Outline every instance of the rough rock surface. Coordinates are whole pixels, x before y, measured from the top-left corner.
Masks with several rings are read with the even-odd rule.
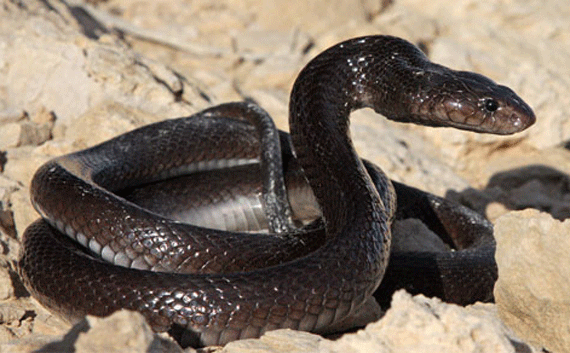
[[[510,332],[499,320],[493,307],[489,304],[478,304],[465,308],[443,303],[439,300],[426,298],[421,295],[413,297],[403,291],[397,291],[393,297],[391,307],[380,321],[370,324],[365,329],[352,334],[347,334],[336,341],[324,340],[320,342],[319,351],[335,353],[348,352],[484,352],[508,352],[524,348],[530,350],[531,348],[510,338]]]
[[[550,215],[533,210],[525,210],[504,215],[497,220],[495,233],[498,243],[496,257],[499,268],[499,279],[496,284],[494,293],[500,316],[521,338],[554,352],[570,352],[570,297],[570,258],[567,253],[570,248],[570,221],[559,222],[553,221]]]
[[[538,123],[526,132],[510,137],[480,135],[447,129],[433,129],[391,123],[369,111],[356,112],[351,129],[359,153],[381,166],[391,178],[460,201],[495,219],[510,211],[532,207],[547,212],[557,219],[569,218],[570,154],[567,148],[570,135],[570,71],[570,9],[566,0],[454,1],[452,8],[448,0],[334,0],[283,3],[266,0],[183,0],[71,1],[3,0],[0,9],[0,351],[29,351],[62,341],[75,330],[37,305],[20,284],[14,265],[24,227],[38,217],[29,202],[28,186],[35,169],[48,158],[89,146],[146,123],[190,114],[212,104],[252,98],[271,113],[279,126],[286,129],[288,93],[295,77],[305,63],[328,46],[348,37],[378,33],[402,36],[422,46],[433,60],[458,69],[477,71],[513,88],[534,108]],[[569,323],[566,285],[554,276],[569,259],[561,250],[568,227],[545,218],[511,213],[499,223],[499,252],[500,280],[496,291],[500,317],[525,340],[555,351],[570,351],[568,333],[549,323],[553,317]],[[377,344],[386,351],[425,350],[454,341],[446,350],[530,351],[496,321],[494,305],[475,306],[466,310],[424,299],[399,296],[388,316],[364,331],[334,342],[305,333],[275,331],[258,341],[269,346],[280,340],[289,343],[299,339],[316,349],[338,351],[351,341],[354,345]],[[155,341],[139,321],[131,328],[132,337],[146,337],[143,342]],[[512,266],[514,260],[524,261],[528,253],[541,254],[541,258],[529,257],[524,270]],[[527,305],[522,312],[510,293],[516,290]],[[457,326],[443,322],[448,315],[457,317]],[[523,240],[510,252],[513,235]],[[377,338],[390,328],[389,340]],[[554,233],[559,242],[542,239]],[[534,273],[540,281],[525,282]],[[264,350],[244,347],[244,352]],[[408,230],[420,226],[409,223]],[[419,338],[411,344],[407,337]]]

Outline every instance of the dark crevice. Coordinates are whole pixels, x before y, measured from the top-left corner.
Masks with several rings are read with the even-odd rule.
[[[82,33],[91,39],[99,39],[103,35],[109,33],[109,30],[102,24],[94,18],[86,11],[82,8],[78,6],[68,6],[69,11],[74,18],[81,27]]]
[[[3,172],[4,170],[5,165],[7,162],[7,152],[5,151],[0,151],[0,172]]]

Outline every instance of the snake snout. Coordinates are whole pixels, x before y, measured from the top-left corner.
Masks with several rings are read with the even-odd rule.
[[[536,119],[535,115],[532,109],[513,92],[506,97],[497,101],[496,108],[490,113],[487,108],[484,108],[493,116],[492,120],[488,126],[484,126],[487,132],[504,135],[516,133],[526,129],[535,123]],[[483,106],[487,104],[482,103]]]
[[[522,131],[529,127],[534,123],[535,119],[534,115],[530,116],[526,115],[510,114],[505,114],[504,118],[502,117],[496,120],[495,124],[497,127],[492,133],[504,135],[517,133]]]

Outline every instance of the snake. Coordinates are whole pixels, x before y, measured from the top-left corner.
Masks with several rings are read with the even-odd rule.
[[[450,69],[430,61],[422,51],[404,39],[386,35],[375,35],[350,39],[333,46],[316,56],[303,68],[293,84],[289,105],[289,136],[276,130],[262,109],[250,102],[229,103],[202,111],[192,116],[166,120],[139,128],[87,149],[52,159],[38,169],[31,182],[31,201],[42,218],[28,227],[23,236],[23,251],[17,267],[27,290],[47,308],[73,321],[87,315],[105,316],[122,308],[140,312],[155,331],[182,332],[186,346],[222,345],[237,339],[257,337],[270,330],[288,328],[323,334],[330,333],[374,295],[385,276],[390,258],[391,224],[396,214],[409,212],[421,218],[421,207],[416,207],[417,190],[392,182],[378,169],[358,157],[350,137],[350,113],[368,107],[387,119],[436,127],[452,127],[475,132],[505,135],[520,132],[536,122],[532,109],[512,90],[476,73]],[[269,231],[227,231],[169,219],[120,195],[123,190],[175,177],[232,169],[254,170],[262,180],[261,206],[252,211],[266,216]],[[289,143],[293,157],[318,206],[318,219],[302,224],[296,222],[287,191],[287,176],[283,173],[284,153]],[[448,215],[449,204],[429,196],[424,203],[435,217]],[[467,214],[460,223],[458,239],[473,219]],[[411,207],[397,207],[396,195]],[[451,229],[441,217],[437,223]]]

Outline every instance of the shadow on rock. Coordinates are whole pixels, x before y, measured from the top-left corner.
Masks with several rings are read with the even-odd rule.
[[[489,181],[484,190],[468,189],[461,192],[448,191],[445,197],[466,206],[489,218],[494,219],[507,210],[520,210],[532,208],[548,213],[554,218],[560,220],[570,218],[570,176],[552,167],[543,165],[531,165],[495,174]]]

